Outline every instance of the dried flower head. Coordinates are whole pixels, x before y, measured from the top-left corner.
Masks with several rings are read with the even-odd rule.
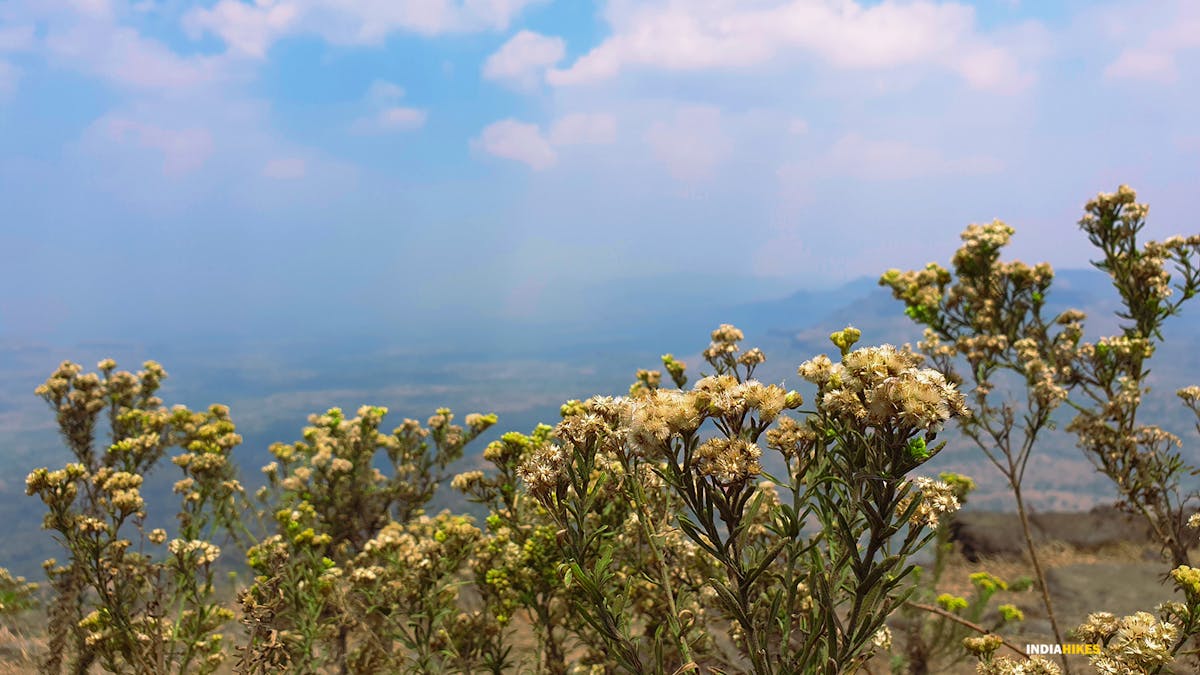
[[[893,643],[893,636],[889,627],[885,625],[878,630],[872,637],[871,644],[876,648],[885,651],[890,651]]]
[[[939,372],[931,369],[917,369],[923,358],[911,352],[897,349],[890,345],[859,349],[845,354],[840,364],[832,364],[826,356],[820,356],[801,365],[799,375],[818,385],[821,395],[819,405],[832,415],[857,425],[862,424],[878,428],[889,426],[899,429],[937,431],[952,417],[969,415],[964,396]]]
[[[919,497],[921,501],[910,518],[910,522],[915,526],[921,526],[933,528],[938,526],[940,515],[949,514],[958,510],[959,504],[952,487],[946,483],[925,477],[917,477],[911,480],[915,488],[907,493],[901,501],[897,511],[903,512],[908,509],[913,499]]]
[[[526,484],[531,493],[540,498],[544,498],[555,492],[565,479],[565,470],[570,458],[567,452],[560,446],[553,444],[544,444],[534,450],[518,468],[518,475]]]
[[[760,463],[761,451],[756,445],[743,439],[713,438],[700,445],[695,452],[696,468],[700,475],[710,477],[722,485],[740,485],[762,473],[762,468]]]
[[[999,649],[1003,645],[1003,640],[999,635],[989,634],[988,635],[967,637],[963,641],[963,647],[974,656],[981,657],[989,656]]]
[[[979,663],[976,671],[978,675],[1061,675],[1061,670],[1057,664],[1040,656],[1033,656],[1026,660],[1016,660],[1005,656]]]
[[[644,457],[659,457],[667,453],[670,440],[674,437],[695,432],[705,419],[705,413],[700,409],[703,399],[692,393],[673,389],[655,389],[634,401],[630,401],[627,408],[627,429],[629,445]]]
[[[1087,641],[1105,643],[1102,652],[1092,657],[1092,665],[1100,672],[1125,673],[1153,672],[1173,660],[1172,650],[1179,635],[1179,628],[1173,623],[1160,621],[1147,612],[1139,612],[1119,619],[1108,613],[1096,613],[1089,616],[1087,622],[1076,630],[1077,636]]]

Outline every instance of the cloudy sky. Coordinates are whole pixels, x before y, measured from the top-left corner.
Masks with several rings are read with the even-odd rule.
[[[23,337],[100,337],[120,323],[198,316],[214,326],[266,315],[317,326],[374,314],[418,322],[451,311],[483,317],[569,316],[578,290],[637,278],[652,296],[658,284],[694,285],[697,294],[739,291],[768,297],[949,257],[965,224],[1002,218],[1017,227],[1016,256],[1084,267],[1090,252],[1074,224],[1088,196],[1129,182],[1151,206],[1152,236],[1195,231],[1200,178],[1200,2],[714,0],[0,0],[0,284],[0,334]]]

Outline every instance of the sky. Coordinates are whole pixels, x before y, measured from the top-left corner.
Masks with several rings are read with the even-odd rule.
[[[323,332],[383,325],[434,326],[453,321],[567,321],[587,314],[592,290],[616,286],[641,298],[760,299],[949,259],[966,224],[1000,218],[1016,227],[1013,256],[1081,268],[1093,256],[1076,224],[1086,199],[1128,182],[1150,206],[1150,236],[1195,232],[1200,165],[1200,2],[751,0],[0,0],[0,285],[0,338],[81,340],[149,330],[236,332],[237,326]]]

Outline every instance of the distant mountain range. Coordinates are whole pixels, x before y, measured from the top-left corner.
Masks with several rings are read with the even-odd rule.
[[[807,358],[832,351],[828,333],[851,324],[863,331],[863,344],[917,342],[922,333],[876,278],[861,278],[826,291],[803,290],[778,299],[738,302],[736,298],[767,291],[751,283],[723,287],[721,292],[704,295],[705,284],[676,279],[636,280],[590,290],[579,297],[583,307],[561,315],[543,314],[523,320],[456,318],[453,332],[431,326],[418,340],[402,336],[422,333],[418,325],[399,331],[377,330],[303,336],[275,334],[265,328],[252,339],[211,339],[201,332],[188,336],[90,336],[94,341],[67,343],[20,341],[0,335],[0,457],[10,469],[0,479],[0,519],[11,524],[0,562],[33,577],[41,558],[55,553],[50,538],[39,530],[42,506],[24,494],[24,477],[32,468],[68,461],[54,430],[52,413],[31,392],[63,358],[91,367],[101,358],[113,356],[123,368],[136,369],[145,358],[161,361],[170,374],[161,394],[167,403],[202,407],[215,402],[228,403],[246,441],[238,451],[249,483],[257,480],[270,443],[297,439],[308,415],[338,405],[351,412],[366,403],[390,406],[388,426],[408,417],[423,419],[444,404],[459,413],[495,411],[501,423],[475,446],[463,466],[475,466],[485,442],[508,430],[527,431],[538,422],[554,422],[561,402],[598,393],[621,394],[627,389],[636,368],[658,368],[660,355],[669,351],[689,363],[692,376],[704,370],[700,352],[708,345],[708,332],[721,323],[734,323],[747,334],[746,347],[760,346],[769,358],[757,375],[765,381],[781,382],[811,397],[795,368]],[[1194,418],[1172,395],[1176,388],[1200,382],[1200,357],[1191,346],[1200,335],[1200,304],[1169,320],[1165,343],[1152,363],[1152,393],[1144,403],[1147,417],[1184,438],[1192,460],[1196,462]],[[1062,432],[1048,435],[1029,471],[1033,503],[1040,509],[1078,509],[1111,499],[1112,490]],[[1094,270],[1060,270],[1048,298],[1048,313],[1074,306],[1088,313],[1089,339],[1117,332],[1117,298],[1107,276]],[[971,501],[976,508],[1008,509],[1011,501],[995,470],[953,433],[947,433],[948,447],[926,470],[955,470],[975,476],[981,488]],[[167,500],[175,469],[167,465],[146,484]],[[454,505],[453,495],[443,493],[438,504]]]

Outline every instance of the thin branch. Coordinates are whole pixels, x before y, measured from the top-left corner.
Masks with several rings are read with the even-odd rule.
[[[961,617],[936,606],[910,601],[905,601],[905,605],[938,615],[948,619],[982,634],[995,634],[982,626]],[[1002,639],[1003,645],[1007,647],[1024,658],[1029,660],[1029,655],[1002,636],[996,635]]]

